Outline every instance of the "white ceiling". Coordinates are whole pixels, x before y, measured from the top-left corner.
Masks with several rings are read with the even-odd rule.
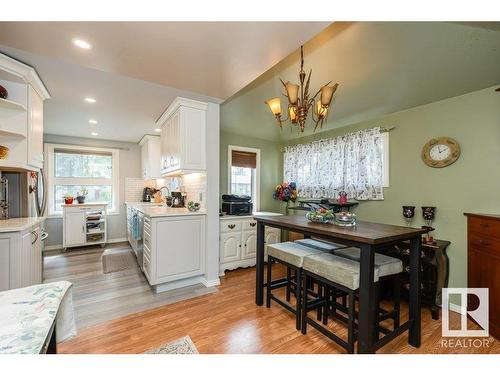
[[[211,96],[225,99],[232,95],[284,58],[300,45],[328,26],[328,22],[0,22],[0,44],[55,59],[78,64],[83,66]],[[89,50],[76,49],[71,42],[74,37],[83,39],[92,44],[93,48]],[[48,87],[54,91],[59,88]]]
[[[172,101],[178,96],[188,97],[197,100],[220,102],[220,99],[210,97],[176,89],[115,74],[87,68],[74,64],[39,56],[0,45],[1,52],[34,66],[50,92],[52,98],[46,101],[44,107],[44,133],[51,134],[91,138],[91,132],[97,132],[100,139],[108,139],[122,141],[138,142],[144,134],[154,134],[154,122]],[[86,103],[83,97],[94,97],[97,102],[93,104]],[[93,125],[88,123],[89,118],[97,120],[99,124]]]

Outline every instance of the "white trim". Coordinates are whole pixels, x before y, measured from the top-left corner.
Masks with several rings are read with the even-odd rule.
[[[214,287],[220,285],[220,280],[219,278],[211,280],[207,280],[206,278],[202,278],[202,284],[206,286],[207,288],[210,287]]]
[[[390,186],[389,165],[389,132],[387,132],[389,131],[381,133],[381,134],[383,142],[383,158],[382,156],[383,164],[383,187],[386,188]]]
[[[231,179],[232,155],[232,151],[239,151],[256,153],[256,170],[255,193],[255,197],[253,211],[260,211],[260,178],[261,166],[260,149],[256,148],[247,147],[232,145],[228,145],[228,165],[227,169],[228,183],[227,190],[229,195],[231,192]]]
[[[459,305],[453,303],[449,303],[449,310],[455,312],[459,314],[462,314],[462,307]]]
[[[113,172],[111,181],[113,201],[112,204],[112,210],[107,211],[109,215],[120,214],[120,191],[119,160],[119,154],[120,150],[115,148],[97,147],[48,143],[44,143],[45,168],[47,179],[47,193],[48,211],[49,217],[62,217],[62,215],[54,211],[53,202],[53,191],[54,179],[53,175],[54,165],[54,149],[58,149],[79,150],[91,152],[106,152],[112,154],[112,168]],[[93,184],[101,182],[104,185],[108,183],[109,179],[87,178],[89,179],[78,178],[78,184]],[[69,184],[74,182],[75,178],[58,178],[58,181]]]

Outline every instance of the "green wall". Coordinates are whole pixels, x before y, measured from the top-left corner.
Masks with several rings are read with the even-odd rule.
[[[372,120],[294,140],[286,144],[302,143],[323,138],[332,137],[356,130],[377,126],[396,128],[390,132],[390,187],[384,190],[384,200],[360,202],[356,212],[361,220],[374,221],[391,224],[406,225],[401,212],[401,205],[415,205],[418,210],[412,226],[424,225],[421,214],[420,206],[437,206],[436,217],[433,223],[435,237],[451,241],[448,253],[450,260],[450,287],[466,287],[467,248],[466,243],[466,219],[463,212],[472,212],[500,214],[500,94],[493,90],[497,87],[493,87],[460,96],[376,118]],[[449,167],[438,169],[427,167],[421,160],[420,156],[423,145],[430,139],[439,136],[448,136],[457,140],[461,147],[461,157]]]
[[[228,146],[233,145],[247,147],[259,148],[261,151],[260,202],[260,211],[272,211],[277,212],[281,210],[282,205],[277,201],[272,198],[272,193],[276,185],[282,181],[282,167],[283,161],[282,154],[280,150],[281,146],[279,143],[221,131],[220,136],[220,191],[221,195],[227,192],[228,180]],[[221,121],[224,121],[224,113],[222,110],[221,115]]]

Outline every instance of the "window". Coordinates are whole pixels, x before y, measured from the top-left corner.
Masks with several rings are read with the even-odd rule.
[[[284,180],[290,182],[296,182],[299,196],[313,198],[337,198],[340,191],[346,191],[350,198],[361,200],[383,200],[383,188],[389,186],[389,138],[387,132],[380,132],[380,128],[373,128],[347,134],[334,138],[323,139],[309,143],[285,147],[284,160]]]
[[[108,202],[108,213],[118,213],[119,194],[118,189],[118,161],[119,151],[115,149],[95,148],[90,147],[46,144],[45,153],[47,158],[46,171],[48,179],[48,199],[49,215],[58,215],[62,213],[63,196],[68,193],[74,197],[83,190],[87,190],[86,202]]]
[[[260,166],[260,149],[235,146],[228,146],[228,192],[231,194],[251,196],[254,208],[258,212],[260,204],[259,200]]]

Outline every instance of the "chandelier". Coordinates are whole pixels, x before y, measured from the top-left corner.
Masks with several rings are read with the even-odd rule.
[[[314,132],[319,127],[321,128],[324,121],[327,117],[330,106],[333,96],[337,89],[339,83],[329,86],[331,81],[326,84],[319,89],[314,96],[309,97],[309,86],[312,70],[308,74],[307,80],[304,85],[306,74],[303,68],[304,64],[303,53],[303,46],[301,46],[301,66],[299,74],[300,86],[289,81],[285,82],[279,78],[285,89],[284,96],[288,99],[287,118],[282,120],[281,99],[278,97],[270,99],[265,102],[269,107],[276,119],[278,125],[282,128],[283,123],[289,120],[293,126],[299,124],[301,133],[303,132],[309,111],[311,110],[312,118],[315,125]],[[320,94],[320,98],[316,102],[316,97]]]

